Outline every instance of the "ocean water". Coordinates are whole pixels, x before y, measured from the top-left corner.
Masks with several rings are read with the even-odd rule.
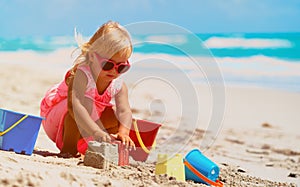
[[[208,82],[214,79],[215,74],[219,74],[218,80],[222,80],[227,85],[252,86],[285,90],[287,91],[300,92],[300,33],[237,33],[215,34],[176,34],[149,35],[133,35],[134,51],[133,61],[144,61],[148,60],[157,62],[159,63],[148,63],[145,65],[138,66],[138,68],[150,69],[153,72],[170,72],[175,69],[180,70],[174,72],[186,74],[194,82]],[[27,51],[32,51],[39,54],[46,54],[53,53],[59,50],[76,48],[77,44],[73,36],[50,36],[46,37],[0,38],[0,50],[1,54],[14,52]],[[216,71],[209,71],[210,66],[214,66]],[[83,38],[87,41],[87,36]]]

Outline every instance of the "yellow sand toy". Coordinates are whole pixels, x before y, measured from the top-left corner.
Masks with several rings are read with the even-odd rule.
[[[155,169],[155,173],[156,175],[163,174],[167,174],[167,175],[175,177],[177,181],[185,181],[185,170],[183,162],[183,158],[181,154],[177,154],[170,158],[169,159],[167,154],[158,154],[157,165],[156,163]]]

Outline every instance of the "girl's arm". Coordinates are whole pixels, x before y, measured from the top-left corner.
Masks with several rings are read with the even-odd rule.
[[[120,123],[118,135],[119,135],[119,139],[121,139],[123,143],[134,147],[134,144],[132,140],[130,139],[129,134],[132,122],[132,114],[129,103],[128,98],[128,91],[127,87],[125,83],[123,83],[122,87],[119,93],[115,96],[116,108],[116,116]]]
[[[83,131],[87,133],[94,136],[96,139],[101,138],[101,140],[106,141],[110,141],[110,139],[109,135],[102,130],[100,128],[94,120],[90,117],[90,113],[92,109],[92,105],[87,103],[87,98],[86,100],[85,93],[87,84],[87,80],[88,81],[86,76],[81,70],[77,70],[73,80],[71,80],[69,85],[68,100],[68,110],[73,119],[75,120],[77,125],[80,130],[85,130]]]

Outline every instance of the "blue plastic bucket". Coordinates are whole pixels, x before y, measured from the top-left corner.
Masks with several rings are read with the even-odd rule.
[[[185,160],[189,162],[193,167],[203,175],[212,181],[216,181],[219,175],[219,167],[213,162],[204,155],[197,149],[195,149],[191,151],[186,155]],[[206,184],[208,184],[196,175],[186,166],[185,167],[185,172],[186,180],[193,180],[193,181],[202,183]]]
[[[8,151],[13,151],[19,153],[30,155],[32,154],[36,141],[42,120],[43,118],[35,116],[23,114],[3,109],[0,109],[0,149]]]

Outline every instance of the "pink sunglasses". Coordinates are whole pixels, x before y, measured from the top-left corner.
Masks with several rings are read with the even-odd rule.
[[[110,59],[107,59],[102,57],[98,54],[95,52],[97,59],[101,66],[102,70],[107,71],[109,71],[113,69],[114,68],[116,69],[119,74],[125,73],[125,72],[129,70],[130,66],[128,59],[126,62],[124,62],[118,63],[118,64],[114,61]]]

